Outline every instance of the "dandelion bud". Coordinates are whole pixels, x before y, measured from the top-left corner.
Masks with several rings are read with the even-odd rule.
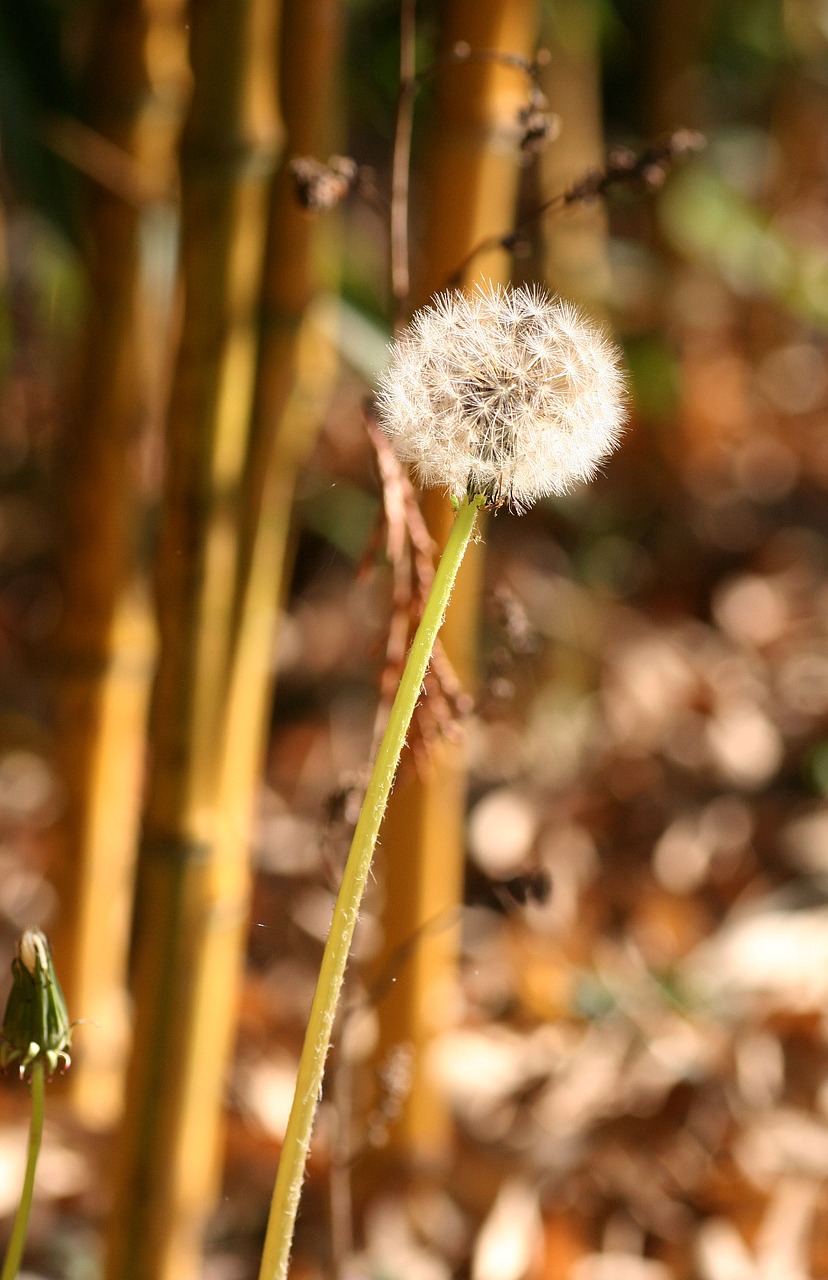
[[[571,305],[530,286],[511,290],[488,284],[472,294],[446,293],[418,313],[393,345],[390,366],[379,382],[378,409],[380,421],[400,459],[413,464],[420,482],[426,486],[445,486],[455,495],[484,495],[494,504],[505,501],[518,510],[547,495],[565,493],[575,481],[589,479],[619,442],[624,420],[624,384],[616,348]]]
[[[66,1070],[70,1064],[71,1028],[63,994],[53,966],[49,944],[45,935],[39,929],[26,929],[18,944],[16,956],[12,963],[12,986],[7,1003],[0,1033],[0,1068],[14,1066],[23,1078],[37,1060],[44,1060],[48,1075]]]

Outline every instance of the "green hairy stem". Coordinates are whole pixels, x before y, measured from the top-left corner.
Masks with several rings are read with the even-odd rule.
[[[335,1017],[351,943],[383,816],[407,733],[452,589],[485,496],[479,495],[461,503],[412,644],[371,775],[351,845],[333,915],[298,1068],[297,1080],[271,1205],[259,1280],[286,1280],[299,1200]]]

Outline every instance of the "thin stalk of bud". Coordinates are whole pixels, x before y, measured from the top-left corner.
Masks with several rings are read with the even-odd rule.
[[[38,1058],[32,1067],[30,1083],[32,1104],[26,1165],[23,1184],[0,1280],[13,1280],[18,1275],[23,1257],[33,1196],[37,1163],[42,1139],[45,1102],[45,1068],[43,1058]]]
[[[414,638],[365,795],[338,893],[299,1064],[295,1092],[286,1132],[271,1205],[259,1280],[283,1280],[287,1275],[295,1221],[332,1032],[351,942],[381,825],[397,766],[435,643],[462,559],[474,530],[477,516],[487,499],[480,494],[458,505],[457,515]]]
[[[32,1202],[36,1170],[43,1130],[46,1078],[70,1065],[71,1028],[62,991],[53,966],[49,944],[45,935],[38,929],[27,929],[20,939],[12,966],[13,981],[4,1014],[0,1036],[0,1068],[15,1067],[20,1077],[29,1079],[32,1103],[26,1167],[22,1189],[0,1280],[15,1280],[22,1262]]]

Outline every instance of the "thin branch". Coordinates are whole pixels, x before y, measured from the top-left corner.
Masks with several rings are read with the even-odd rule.
[[[491,49],[473,50],[463,42],[458,42],[451,52],[417,73],[415,36],[416,0],[401,0],[400,84],[395,124],[390,205],[386,206],[374,183],[372,172],[349,157],[333,156],[325,164],[310,156],[294,157],[289,166],[295,183],[297,198],[302,207],[316,213],[327,212],[352,193],[362,196],[375,211],[390,216],[390,270],[395,332],[399,330],[407,319],[410,293],[409,202],[414,107],[417,94],[424,83],[446,70],[465,65],[496,64],[516,69],[529,79],[529,100],[519,115],[523,136],[520,147],[526,159],[557,134],[558,119],[546,111],[546,100],[538,82],[538,72],[549,56],[543,49],[532,61],[520,55]]]
[[[52,152],[129,206],[140,209],[150,204],[173,199],[177,193],[172,185],[161,181],[127,151],[97,131],[68,116],[52,116],[42,128],[42,141]]]
[[[401,0],[400,84],[395,126],[392,169],[392,189],[390,219],[391,259],[391,287],[393,302],[395,331],[405,323],[410,291],[409,238],[409,203],[410,169],[414,103],[417,88],[416,71],[416,0]]]
[[[437,76],[445,70],[462,65],[478,65],[486,63],[492,63],[517,69],[528,76],[533,86],[538,87],[538,71],[548,60],[548,51],[541,49],[535,59],[528,59],[522,55],[494,49],[473,50],[464,42],[458,42],[449,53],[438,59],[420,72],[416,77],[418,89],[428,80]]]
[[[642,186],[648,190],[661,186],[673,162],[704,149],[705,141],[703,134],[690,130],[679,130],[665,138],[657,141],[637,154],[627,147],[609,152],[605,169],[589,171],[567,190],[558,193],[538,206],[510,231],[486,237],[473,247],[442,288],[457,288],[461,283],[466,270],[476,257],[487,251],[500,248],[509,251],[521,243],[529,230],[546,214],[558,212],[569,206],[605,197],[612,188],[619,186]]]

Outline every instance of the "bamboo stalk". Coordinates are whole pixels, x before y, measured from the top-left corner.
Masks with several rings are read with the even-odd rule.
[[[204,0],[193,4],[191,50],[195,92],[182,147],[182,262],[185,308],[168,424],[168,467],[157,576],[161,653],[153,700],[150,775],[140,864],[135,995],[135,1040],[128,1081],[128,1108],[117,1173],[117,1201],[109,1239],[107,1274],[112,1280],[188,1280],[198,1274],[201,1237],[217,1178],[222,1090],[231,1041],[248,902],[248,873],[240,806],[229,803],[225,748],[231,715],[226,695],[233,671],[242,583],[244,512],[258,333],[257,323],[270,185],[280,138],[274,91],[278,6],[275,0]]]
[[[428,150],[423,237],[414,298],[420,303],[448,280],[476,243],[512,222],[519,174],[516,114],[525,101],[525,77],[515,68],[489,62],[452,68],[441,73]],[[455,920],[462,899],[465,811],[465,777],[461,749],[446,743],[437,749],[427,778],[401,778],[394,789],[383,830],[381,860],[384,865],[384,945],[378,972],[428,923],[436,919]],[[453,1019],[456,982],[457,930],[449,925],[443,930],[425,930],[381,1002],[380,1062],[400,1042],[414,1045],[415,1069],[412,1088],[390,1133],[392,1149],[418,1159],[438,1159],[445,1154],[449,1128],[447,1108],[429,1078],[424,1062],[429,1041]],[[462,40],[474,50],[492,49],[529,56],[533,53],[537,20],[537,0],[455,0],[445,8],[440,44],[446,51]],[[474,547],[464,561],[441,639],[456,670],[467,686],[472,685],[482,558]],[[445,545],[452,517],[441,494],[427,494],[423,508],[436,545]],[[509,271],[506,253],[495,250],[475,260],[467,278],[500,279]]]
[[[149,205],[129,202],[108,184],[106,166],[87,190],[87,225],[89,229],[89,304],[78,375],[63,436],[60,473],[62,618],[56,642],[57,698],[55,761],[66,803],[53,875],[61,911],[55,925],[55,949],[71,1005],[83,1016],[69,1091],[81,1120],[96,1127],[112,1122],[121,1109],[128,1030],[125,988],[149,693],[155,658],[155,633],[143,585],[137,547],[140,508],[134,450],[157,405],[165,331],[169,333],[169,309],[155,307],[151,320],[143,303],[144,274],[138,237]],[[179,0],[123,0],[100,7],[86,79],[89,120],[97,140],[131,167],[160,200],[172,198],[177,134],[188,80]],[[148,367],[139,338],[151,344]]]
[[[299,207],[287,161],[293,156],[318,153],[328,139],[333,72],[339,48],[341,0],[283,0],[279,75],[281,107],[285,133],[285,161],[276,176],[271,200],[260,315],[260,341],[246,479],[247,500],[243,514],[242,543],[243,568],[235,607],[237,651],[232,664],[239,675],[239,701],[249,695],[248,723],[260,722],[267,701],[275,604],[283,595],[288,564],[287,545],[291,507],[297,471],[311,448],[328,397],[336,364],[335,354],[307,314],[316,289],[314,251],[319,225]],[[255,674],[241,652],[244,633],[260,615],[268,637],[249,644],[257,652]],[[239,730],[241,738],[256,743],[256,765],[244,764],[239,770],[252,780],[257,773],[262,734]],[[229,745],[225,753],[229,767],[239,766],[239,753]]]

